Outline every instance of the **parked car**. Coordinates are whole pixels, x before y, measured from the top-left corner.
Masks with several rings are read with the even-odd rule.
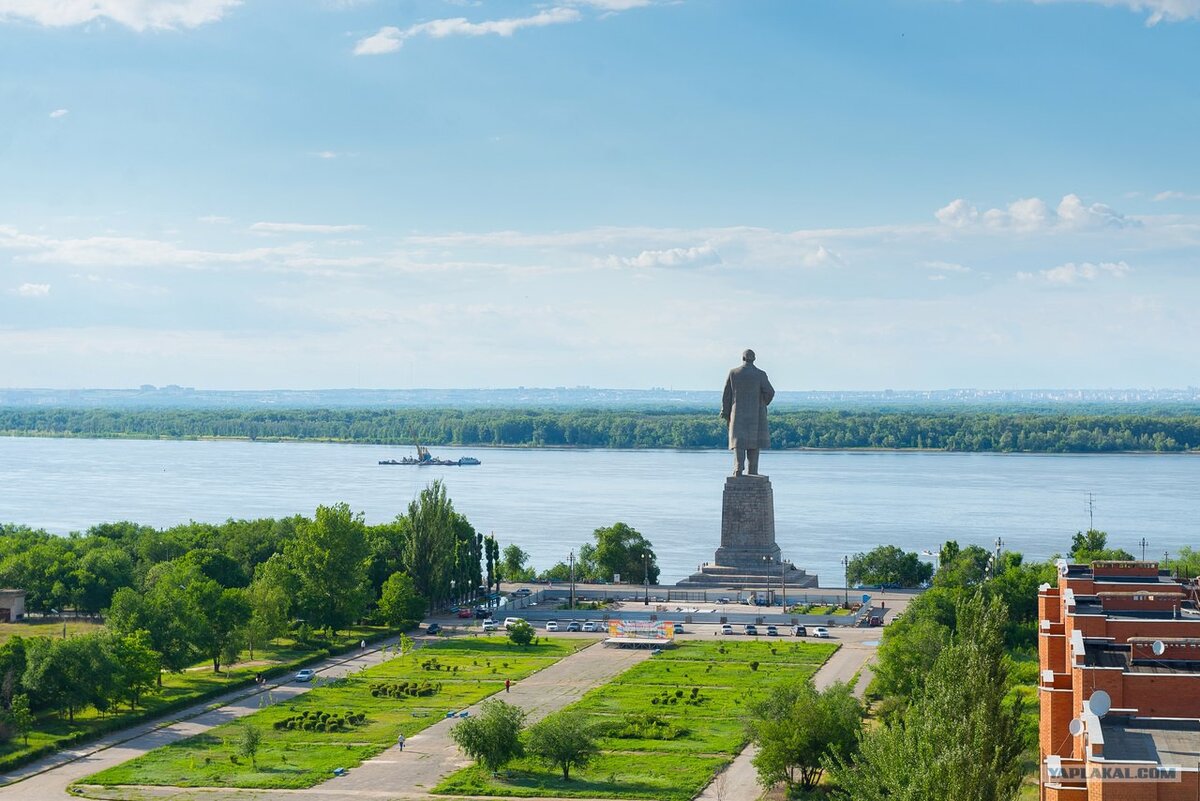
[[[777,626],[773,625],[768,625],[766,631],[767,636],[778,636],[778,631]]]
[[[315,675],[315,670],[306,668],[298,671],[295,675],[294,680],[300,682],[308,682],[312,680]]]
[[[474,617],[477,619],[489,619],[491,616],[491,610],[485,607],[476,607],[474,611]]]
[[[717,603],[724,604],[729,604],[731,600],[727,597],[721,597],[717,599]]]
[[[484,632],[497,631],[499,628],[499,626],[495,620],[489,619],[483,622],[482,627]]]
[[[545,623],[545,630],[548,632],[555,632],[559,630],[559,627],[557,621],[552,620]]]
[[[819,638],[829,638],[830,634],[827,628],[823,627],[814,627],[812,631],[812,636]]]
[[[506,617],[504,621],[504,628],[507,630],[511,628],[515,625],[520,622],[524,622],[524,619],[519,617]]]
[[[473,614],[471,609],[464,607],[459,609],[457,613],[457,617],[461,619],[467,619],[472,618]]]
[[[757,636],[758,632],[757,628],[755,624],[746,624],[744,628],[744,634],[752,636]]]
[[[514,597],[526,597],[530,596],[532,591],[528,588],[522,587],[515,591],[513,594]]]
[[[583,623],[582,628],[582,632],[595,632],[599,630],[598,624],[594,621],[587,621]]]
[[[441,631],[441,627],[438,623],[434,622],[429,624],[426,629],[426,634],[431,635],[436,635]]]
[[[583,629],[579,621],[571,621],[567,626],[566,631],[571,632],[579,632]]]
[[[683,623],[674,623],[674,632],[677,634],[687,633]]]
[[[721,635],[731,635],[734,633],[733,626],[729,624],[723,624],[721,627]]]
[[[792,627],[794,637],[795,636],[804,637],[808,636],[807,628],[803,625],[796,625]]]

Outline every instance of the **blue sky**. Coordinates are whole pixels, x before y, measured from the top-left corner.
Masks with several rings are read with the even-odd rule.
[[[175,383],[206,388],[589,386],[712,388],[749,345],[782,389],[1197,386],[1200,283],[1200,0],[834,2],[825,0],[562,0],[558,2],[403,0],[0,0],[0,385],[68,387]]]

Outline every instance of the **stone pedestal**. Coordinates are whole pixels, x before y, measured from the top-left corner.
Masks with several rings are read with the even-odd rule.
[[[676,585],[682,587],[758,590],[768,588],[777,593],[783,587],[802,589],[817,587],[819,579],[783,559],[775,538],[773,489],[767,476],[743,475],[727,477],[723,494],[721,540],[713,563],[704,565],[700,571]]]
[[[721,544],[714,555],[717,566],[734,567],[752,571],[764,570],[768,561],[779,564],[780,550],[775,541],[773,490],[768,476],[728,476],[723,493]]]

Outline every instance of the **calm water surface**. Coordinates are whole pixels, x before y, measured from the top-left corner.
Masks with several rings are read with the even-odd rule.
[[[103,521],[128,520],[154,525],[312,513],[316,505],[345,501],[372,523],[393,519],[432,479],[443,478],[456,507],[480,530],[524,547],[542,569],[590,539],[592,529],[620,520],[643,532],[654,544],[666,582],[678,580],[712,557],[719,539],[722,486],[732,460],[726,452],[434,448],[444,459],[474,454],[484,462],[479,467],[429,468],[378,465],[377,460],[408,455],[408,449],[376,445],[0,438],[0,519],[66,534]],[[934,549],[946,539],[989,546],[1000,535],[1008,547],[1040,559],[1067,549],[1072,533],[1088,526],[1087,493],[1095,494],[1095,526],[1110,532],[1110,542],[1140,555],[1143,536],[1151,559],[1184,545],[1200,546],[1200,457],[1176,455],[1022,455],[937,453],[768,451],[761,462],[774,487],[778,541],[785,555],[833,587],[842,583],[841,557],[885,543],[911,550]]]

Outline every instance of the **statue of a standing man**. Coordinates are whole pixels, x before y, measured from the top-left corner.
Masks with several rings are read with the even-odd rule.
[[[741,476],[744,470],[747,454],[749,457],[749,475],[757,475],[760,449],[769,448],[769,435],[767,423],[767,408],[775,393],[765,372],[754,365],[755,357],[753,350],[746,349],[743,354],[743,364],[731,370],[728,376],[723,395],[721,417],[729,423],[729,448],[736,452],[735,476]]]

